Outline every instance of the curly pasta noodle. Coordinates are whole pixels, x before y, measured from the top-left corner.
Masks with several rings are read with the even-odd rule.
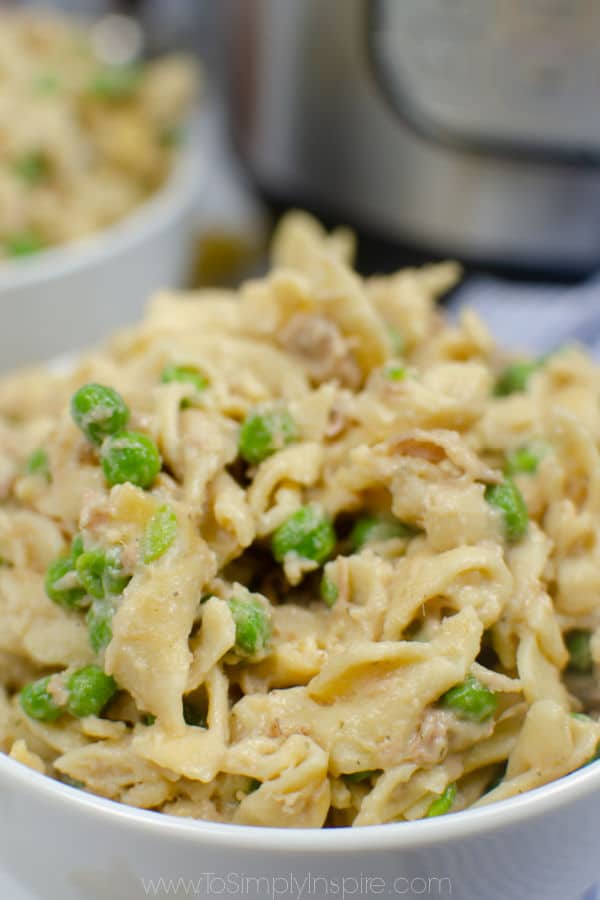
[[[459,277],[456,265],[445,264],[362,280],[351,270],[352,236],[341,230],[328,235],[308,215],[293,213],[275,235],[272,273],[233,291],[157,296],[142,324],[118,334],[109,345],[82,358],[68,374],[40,370],[18,373],[0,382],[0,744],[17,761],[114,800],[177,815],[264,826],[349,826],[408,820],[502,800],[572,772],[594,757],[600,737],[594,664],[600,662],[599,372],[576,347],[510,369],[472,312],[450,325],[434,303]],[[108,482],[98,461],[105,449],[90,445],[69,414],[69,398],[86,382],[116,388],[131,411],[130,427],[155,441],[163,467],[150,486]],[[113,595],[109,637],[93,650],[88,635],[91,597],[61,606],[45,594],[44,575],[56,557],[67,557],[74,535],[86,551],[117,552],[124,581]],[[115,679],[116,692],[98,715],[32,716],[19,695],[24,686],[49,674],[55,703],[65,702],[65,676],[93,664]],[[164,520],[171,531],[158,550],[148,543],[155,522]],[[254,415],[263,449],[243,447]],[[299,543],[298,512],[311,520]],[[75,562],[69,586],[79,586]]]

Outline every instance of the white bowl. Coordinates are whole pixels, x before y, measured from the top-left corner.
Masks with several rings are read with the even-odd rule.
[[[97,342],[116,328],[139,318],[149,295],[162,288],[182,286],[190,271],[194,240],[193,217],[199,189],[203,179],[199,126],[195,124],[181,149],[171,175],[164,186],[147,201],[118,223],[85,239],[45,251],[34,257],[0,262],[0,371],[38,361]]]
[[[24,889],[23,897],[34,900],[141,900],[148,897],[238,896],[250,900],[378,897],[447,897],[456,900],[575,900],[600,876],[600,856],[596,856],[600,826],[600,763],[595,763],[552,784],[495,805],[428,820],[351,829],[314,830],[253,828],[190,820],[129,808],[53,781],[0,754],[0,864]]]

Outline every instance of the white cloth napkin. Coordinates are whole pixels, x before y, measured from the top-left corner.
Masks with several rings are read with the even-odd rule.
[[[524,350],[537,354],[552,350],[564,343],[573,340],[583,343],[595,358],[600,359],[600,275],[574,287],[557,285],[535,286],[482,277],[470,278],[457,294],[449,309],[455,312],[464,304],[474,308],[482,317],[499,343],[508,349]]]

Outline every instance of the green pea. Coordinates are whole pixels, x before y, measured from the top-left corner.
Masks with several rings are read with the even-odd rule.
[[[98,99],[105,101],[118,101],[130,99],[139,87],[143,70],[141,65],[127,65],[103,66],[97,71],[90,85],[90,93]]]
[[[85,782],[77,779],[74,779],[67,775],[61,773],[60,777],[60,781],[64,784],[77,789],[81,790],[86,788]]]
[[[73,559],[69,557],[56,559],[48,568],[45,579],[45,587],[46,593],[50,600],[67,609],[79,608],[87,604],[86,592],[74,567]]]
[[[495,396],[505,396],[519,392],[524,392],[527,388],[528,383],[530,376],[541,367],[543,361],[537,360],[527,361],[517,362],[509,365],[502,371],[497,380],[494,390]]]
[[[209,384],[208,380],[197,367],[171,364],[166,366],[161,375],[161,382],[166,383],[178,382],[189,384],[195,391],[199,393],[205,390]]]
[[[207,721],[206,716],[202,710],[190,700],[184,698],[183,705],[183,712],[184,720],[189,726],[207,728]]]
[[[79,556],[84,552],[84,544],[83,537],[80,533],[73,535],[71,546],[71,557],[75,562]]]
[[[48,172],[48,163],[44,154],[38,151],[34,151],[19,158],[14,165],[14,171],[23,181],[32,186],[37,184],[45,178]]]
[[[485,793],[488,793],[496,789],[503,781],[506,774],[506,766],[504,763],[499,770],[496,770],[496,772],[490,781],[486,788]]]
[[[174,541],[177,529],[177,518],[172,508],[167,505],[162,505],[155,512],[148,523],[142,541],[142,558],[145,563],[149,563],[157,559],[164,554]]]
[[[321,564],[330,556],[334,549],[336,542],[336,534],[331,520],[319,509],[315,506],[302,506],[277,528],[272,537],[272,551],[275,558],[278,562],[283,562],[288,554],[294,554],[301,558]]]
[[[442,705],[454,712],[460,717],[477,722],[483,722],[495,714],[498,704],[497,695],[473,676],[468,676],[466,680],[447,691],[441,698]]]
[[[176,147],[180,146],[183,141],[184,135],[184,129],[179,125],[175,125],[164,128],[160,131],[159,138],[159,142],[161,146],[168,148]]]
[[[246,793],[248,794],[253,793],[261,787],[262,783],[261,781],[255,778],[249,778]]]
[[[258,599],[251,597],[244,599],[233,597],[229,599],[229,605],[235,624],[236,639],[235,650],[240,656],[249,657],[264,653],[268,645],[271,633],[270,623],[264,608]]]
[[[540,461],[547,452],[548,448],[540,443],[534,445],[524,446],[511,451],[507,456],[504,469],[505,475],[510,476],[521,474],[535,474],[538,468]]]
[[[71,414],[74,421],[89,441],[97,445],[101,445],[104,439],[122,431],[128,422],[130,411],[122,397],[117,391],[110,387],[94,383],[90,383],[81,387],[73,396],[71,402]]]
[[[64,712],[64,708],[57,704],[48,689],[50,680],[54,676],[46,676],[25,686],[20,693],[20,703],[23,710],[30,718],[40,721],[53,722],[57,720]]]
[[[268,457],[297,439],[297,430],[295,422],[289,412],[284,409],[274,409],[270,411],[254,411],[247,416],[241,427],[239,438],[239,453],[245,461],[251,464],[257,464]]]
[[[32,85],[34,93],[42,95],[51,95],[56,93],[60,90],[61,86],[60,82],[57,76],[52,73],[42,73],[34,78]]]
[[[600,759],[600,740],[596,745],[594,753],[582,764],[581,769]],[[582,713],[575,712],[570,714],[572,718],[590,724],[599,724],[591,717]]]
[[[106,552],[106,561],[103,579],[105,596],[119,596],[125,590],[131,579],[131,575],[123,571],[121,560],[121,552],[119,547],[111,547]]]
[[[22,257],[32,255],[41,251],[44,247],[44,243],[40,237],[32,231],[24,231],[12,235],[5,238],[4,245],[5,251],[8,256],[15,257]]]
[[[109,598],[101,598],[93,601],[87,613],[86,622],[88,629],[88,636],[90,644],[95,653],[99,653],[106,648],[112,639],[112,621],[115,611],[113,600]]]
[[[44,478],[47,482],[51,482],[51,475],[49,461],[47,453],[43,448],[38,448],[32,452],[26,461],[25,466],[25,472],[29,475],[36,475]]]
[[[103,598],[105,594],[104,585],[104,576],[106,565],[106,558],[104,553],[100,550],[93,550],[81,553],[76,562],[76,570],[80,581],[87,593],[94,598]]]
[[[107,483],[113,485],[129,482],[141,488],[149,488],[161,470],[162,461],[155,443],[146,435],[135,432],[123,432],[106,439],[101,449],[101,464]]]
[[[385,369],[384,373],[387,379],[396,382],[403,381],[407,375],[407,369],[403,366],[396,364],[388,364]]]
[[[434,817],[448,813],[453,805],[457,794],[457,785],[454,783],[449,785],[442,794],[433,801],[426,812],[425,817]]]
[[[88,665],[70,674],[66,682],[66,689],[68,694],[67,709],[70,714],[79,718],[90,716],[98,716],[103,710],[118,690],[116,683],[112,677],[108,675],[98,666]]]
[[[595,752],[586,763],[585,762],[583,767],[590,764],[600,759],[600,740],[596,745]]]
[[[565,641],[569,655],[569,659],[568,668],[572,671],[581,674],[589,674],[592,672],[594,665],[591,649],[591,631],[584,629],[576,629],[569,632],[565,635]]]
[[[501,511],[503,518],[505,534],[508,541],[513,542],[517,541],[524,537],[528,529],[528,510],[520,490],[511,479],[507,478],[502,484],[488,485],[485,490],[485,497],[486,501]]]
[[[320,596],[324,603],[330,608],[334,606],[338,598],[339,592],[338,586],[325,574],[324,574],[321,580],[320,589]]]
[[[404,352],[406,344],[404,337],[400,331],[392,326],[388,326],[386,329],[393,354],[397,356],[402,354]]]
[[[354,784],[362,783],[380,775],[382,770],[377,769],[375,770],[367,770],[344,774],[343,777],[347,783]]]
[[[570,712],[571,717],[577,720],[582,722],[589,723],[595,721],[591,717],[586,714],[578,712]]]
[[[367,544],[377,543],[397,538],[408,538],[414,536],[415,529],[403,523],[390,514],[373,514],[360,517],[355,523],[350,535],[350,542],[354,550],[358,551]]]
[[[112,620],[115,613],[116,598],[122,593],[131,579],[129,574],[124,573],[121,565],[119,548],[111,548],[105,553],[94,551],[90,556],[94,556],[91,576],[93,589],[95,590],[94,599],[87,613],[87,622],[89,642],[93,650],[98,653],[105,649],[112,639]],[[80,565],[87,569],[88,565],[86,560]]]
[[[90,596],[97,599],[101,599],[108,595],[116,595],[121,594],[131,578],[123,572],[120,562],[119,548],[112,548],[106,552],[100,549],[91,550],[79,554],[75,563],[75,567],[82,585]]]
[[[140,716],[140,723],[147,727],[151,727],[156,721],[156,715],[149,713],[145,713]]]

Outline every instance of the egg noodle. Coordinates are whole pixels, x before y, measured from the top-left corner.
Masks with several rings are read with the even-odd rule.
[[[451,262],[363,280],[351,270],[352,236],[342,229],[328,235],[307,215],[292,212],[276,232],[271,273],[232,292],[215,290],[155,297],[142,324],[121,332],[106,346],[83,357],[67,375],[40,370],[17,373],[0,381],[0,746],[16,760],[87,791],[129,804],[180,816],[264,826],[357,826],[421,818],[502,800],[564,776],[593,760],[600,737],[593,666],[600,658],[600,372],[580,350],[568,347],[534,363],[508,364],[477,317],[467,310],[454,325],[443,319],[434,302],[460,275]],[[159,449],[161,470],[126,479],[123,434],[103,438],[90,422],[120,429],[129,413],[129,428]],[[85,417],[71,396],[86,383],[114,388],[131,411]],[[112,686],[96,707],[74,692],[72,675],[90,668]],[[99,562],[110,558],[120,575],[111,589]]]
[[[114,65],[103,61],[94,28],[69,18],[38,10],[28,13],[0,12],[0,259],[32,254],[49,246],[63,244],[102,229],[127,215],[161,186],[171,170],[182,122],[190,107],[198,78],[194,61],[178,53],[144,63]]]

